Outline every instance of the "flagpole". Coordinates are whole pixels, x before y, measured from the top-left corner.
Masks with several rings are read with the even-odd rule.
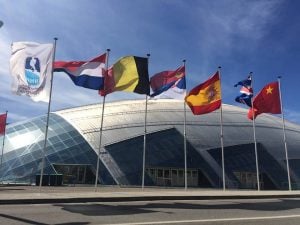
[[[0,172],[2,169],[3,156],[4,150],[5,141],[6,133],[6,127],[7,115],[8,111],[6,111],[6,115],[5,124],[3,137],[2,148],[1,160],[0,167]],[[3,181],[3,172],[1,175],[1,184]]]
[[[101,154],[102,140],[103,127],[104,111],[105,107],[106,95],[104,95],[102,103],[102,111],[101,118],[99,140],[99,146],[97,158],[96,174],[95,179],[95,192],[97,191],[98,179],[100,183],[100,179],[98,178],[99,174],[100,155]],[[108,62],[110,49],[107,49],[106,62],[106,74],[108,71]]]
[[[147,126],[146,128],[147,122],[147,111],[148,97],[146,93],[145,98],[145,111],[144,128],[144,137],[143,154],[143,160],[142,177],[142,190],[144,190],[145,178],[145,166],[146,146],[146,142]],[[149,63],[150,54],[147,54],[148,62]]]
[[[39,186],[39,192],[41,192],[41,188],[43,179],[44,168],[46,152],[47,142],[48,130],[49,124],[50,108],[52,96],[53,78],[53,65],[52,68],[52,73],[50,81],[50,87],[49,100],[48,105],[47,116],[45,132],[45,136],[43,149],[43,153],[41,169],[40,179]],[[55,57],[56,47],[56,43],[58,39],[58,38],[55,37],[54,40],[54,46],[53,59],[53,63],[54,65]]]
[[[185,190],[187,190],[187,148],[186,131],[186,105],[185,100],[183,101],[184,105],[184,166],[185,176],[184,180],[185,186]],[[186,62],[186,60],[183,60],[183,65],[185,68]]]
[[[291,191],[292,190],[291,185],[290,171],[289,162],[287,146],[286,136],[285,127],[285,120],[284,116],[283,107],[281,91],[281,76],[278,76],[279,92],[280,102],[282,118],[282,122],[283,136],[285,151],[286,163],[287,171],[288,181],[289,191]]]
[[[253,133],[254,142],[255,152],[255,159],[256,169],[257,185],[257,190],[260,191],[260,185],[259,174],[258,157],[257,145],[256,132],[256,131],[255,114],[253,104],[253,98],[251,98],[251,103],[252,117]],[[253,79],[252,74],[254,73],[250,72],[250,74],[249,74],[251,78],[251,87],[253,87]]]
[[[227,190],[226,189],[225,171],[225,167],[224,154],[224,148],[223,131],[223,118],[222,101],[221,103],[220,112],[219,116],[220,114],[220,138],[221,146],[222,168],[222,175],[223,187],[223,191]],[[219,66],[218,69],[219,77],[221,81],[221,66]],[[221,98],[222,100],[222,95]]]

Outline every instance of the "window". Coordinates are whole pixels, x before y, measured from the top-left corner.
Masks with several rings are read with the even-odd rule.
[[[157,177],[163,177],[163,170],[162,169],[158,169],[157,172]]]
[[[164,170],[164,178],[170,178],[170,171],[168,170]]]
[[[178,170],[178,175],[179,177],[183,177],[183,173],[184,175],[183,170]]]

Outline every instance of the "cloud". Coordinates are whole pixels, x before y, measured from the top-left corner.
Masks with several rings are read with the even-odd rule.
[[[123,55],[144,55],[151,52],[149,68],[150,75],[163,70],[179,67],[183,58],[187,59],[187,67],[188,89],[205,80],[216,71],[219,65],[224,66],[224,74],[230,74],[230,78],[224,76],[222,87],[225,97],[234,94],[230,82],[235,82],[241,79],[240,69],[235,61],[237,53],[253,51],[259,42],[269,31],[268,27],[276,22],[278,9],[283,2],[278,0],[268,1],[227,0],[213,1],[184,1],[180,0],[168,1],[100,1],[90,1],[90,5],[83,1],[78,1],[74,4],[72,0],[59,1],[43,0],[45,1],[33,0],[29,5],[26,1],[4,2],[3,7],[3,14],[1,19],[5,24],[0,30],[0,44],[1,52],[0,56],[1,98],[3,109],[15,110],[10,102],[17,105],[20,118],[24,117],[23,110],[29,118],[45,111],[47,104],[43,103],[39,104],[33,103],[24,97],[12,96],[10,92],[10,82],[8,61],[10,56],[10,43],[14,41],[35,41],[43,43],[52,42],[52,38],[57,36],[59,39],[57,44],[56,59],[63,60],[87,60],[104,51],[108,48],[112,48],[110,60],[110,65]],[[57,110],[68,107],[101,102],[101,97],[94,91],[75,86],[66,74],[54,73],[54,80],[52,109]],[[135,98],[143,98],[143,96],[125,93],[114,93],[106,99],[111,100]],[[31,107],[30,111],[25,107]]]
[[[268,26],[273,23],[274,19],[278,16],[277,11],[282,1],[249,1],[243,0],[239,1],[231,0],[227,1],[208,2],[204,6],[200,6],[199,13],[200,24],[199,29],[204,30],[200,33],[205,36],[206,41],[205,44],[207,47],[207,43],[212,47],[219,48],[217,47],[228,48],[235,47],[238,43],[234,42],[237,38],[241,38],[244,41],[256,41],[264,37],[265,34],[269,31]],[[247,45],[243,45],[240,47],[247,47]]]

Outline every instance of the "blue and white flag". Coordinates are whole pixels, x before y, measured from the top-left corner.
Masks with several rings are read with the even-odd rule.
[[[106,53],[88,61],[56,61],[54,64],[54,71],[57,72],[63,72],[67,73],[72,80],[75,85],[80,86],[86,88],[97,90],[102,90],[104,86],[105,67],[106,57]]]
[[[32,42],[14,42],[12,45],[12,54],[10,60],[10,72],[13,79],[12,86],[12,93],[19,95],[25,95],[31,97],[35,101],[40,101],[49,102],[50,85],[52,73],[53,64],[54,44],[43,44]]]
[[[245,104],[250,107],[252,107],[251,98],[252,100],[253,94],[253,90],[251,86],[252,80],[251,76],[248,76],[248,78],[244,80],[238,82],[238,83],[233,86],[236,87],[239,85],[242,86],[240,90],[241,95],[237,96],[235,99],[236,102],[240,103]]]

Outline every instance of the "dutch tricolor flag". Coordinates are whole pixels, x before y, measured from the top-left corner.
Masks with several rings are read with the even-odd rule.
[[[95,58],[91,60],[87,61],[56,61],[54,64],[54,71],[57,72],[63,72],[67,73],[74,83],[75,85],[87,88],[96,90],[100,90],[103,89],[104,83],[105,68],[106,58],[106,52],[105,54],[98,56]]]

